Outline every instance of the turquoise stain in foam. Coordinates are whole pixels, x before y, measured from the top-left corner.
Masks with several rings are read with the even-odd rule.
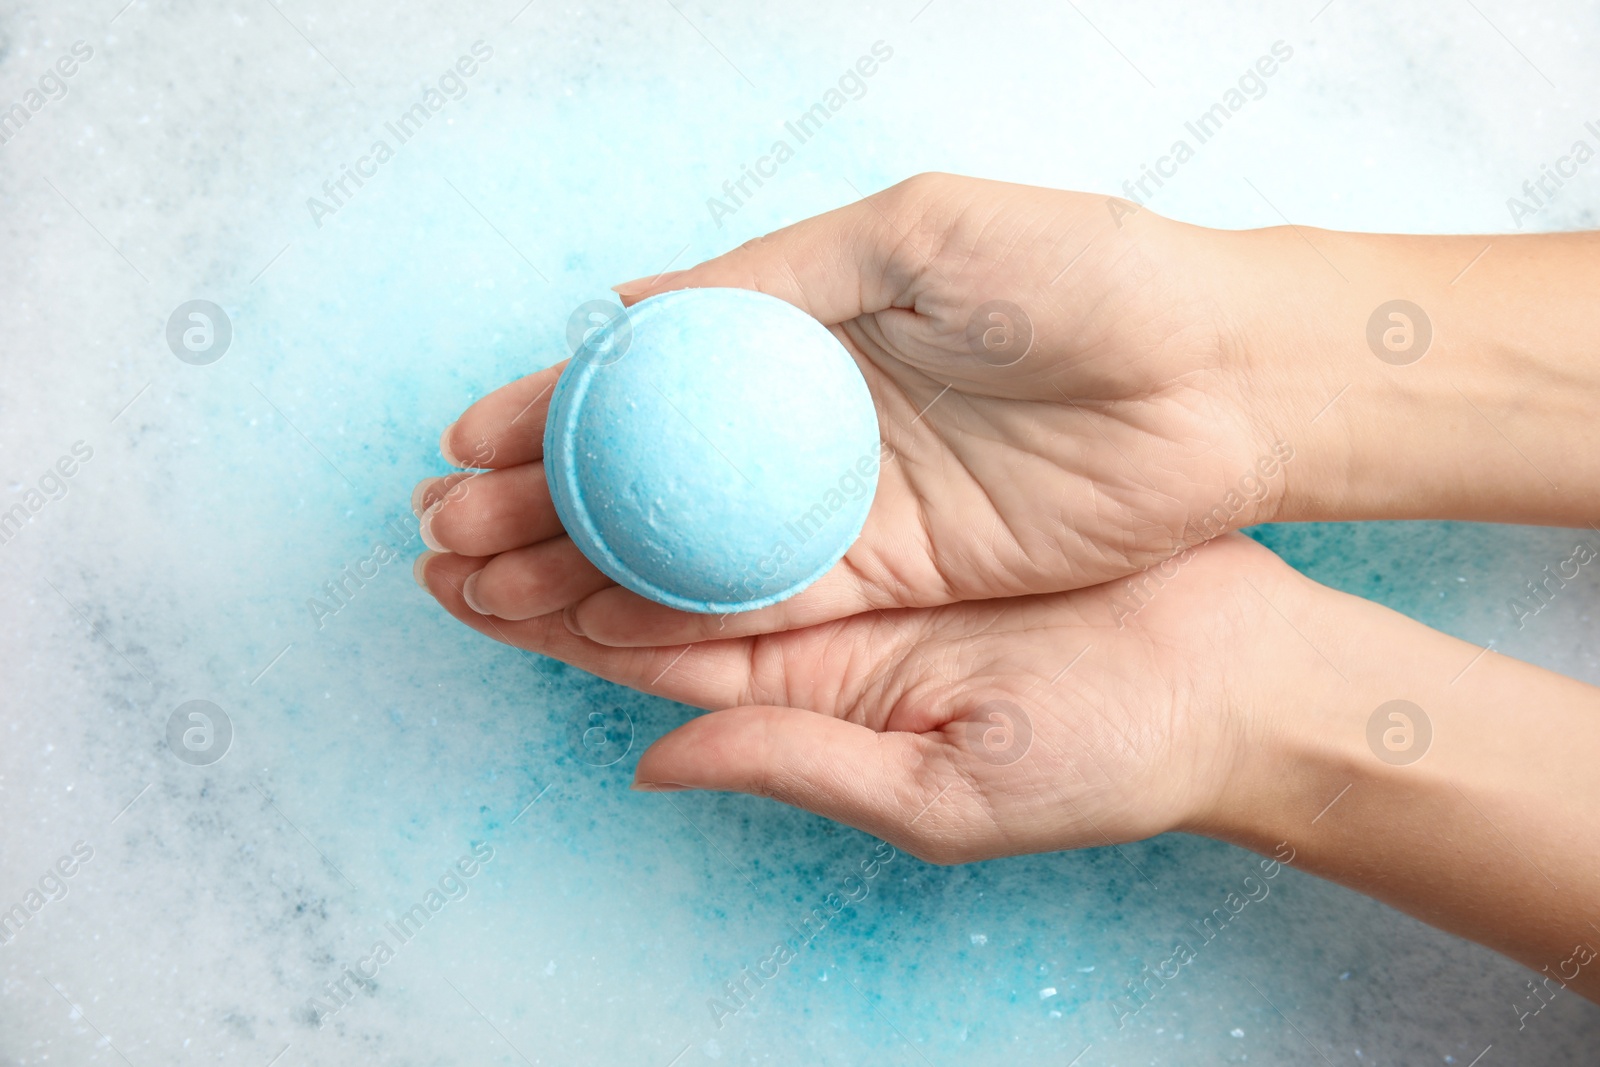
[[[682,223],[739,160],[705,161],[672,142],[685,114],[712,115],[705,128],[752,128],[790,105],[719,92],[688,99],[669,82],[639,88],[625,69],[597,70],[591,82],[613,87],[578,104],[553,95],[478,113],[484,94],[395,163],[331,224],[293,248],[239,312],[237,350],[206,379],[185,379],[172,423],[146,436],[152,449],[204,433],[203,445],[155,456],[170,477],[125,500],[140,522],[174,531],[187,558],[151,598],[182,596],[190,617],[214,614],[210,582],[242,609],[236,629],[205,635],[220,692],[240,692],[241,756],[269,766],[318,840],[371,894],[332,899],[330,922],[295,927],[308,959],[353,957],[341,931],[401,900],[467,841],[488,836],[501,852],[438,943],[504,999],[495,1007],[524,1024],[546,1002],[572,1006],[565,1024],[541,1031],[542,1055],[579,1057],[611,1028],[620,996],[641,1033],[665,1034],[664,1063],[693,1038],[685,1063],[762,1061],[865,1062],[866,1052],[915,1063],[907,1038],[936,1063],[1068,1062],[1090,1042],[1089,1063],[1206,1062],[1304,1054],[1303,1044],[1234,975],[1249,974],[1289,1012],[1317,1020],[1337,1038],[1403,1049],[1366,1020],[1415,1014],[1440,1030],[1463,1013],[1420,996],[1438,974],[1481,974],[1487,957],[1342,891],[1287,872],[1267,901],[1123,1032],[1105,1003],[1235,882],[1251,858],[1221,844],[1185,838],[939,869],[902,855],[751,1012],[717,1032],[703,1018],[705,999],[776,941],[874,845],[871,838],[768,801],[736,796],[638,796],[625,788],[640,751],[695,712],[499,645],[447,618],[390,567],[321,632],[306,627],[302,602],[342,565],[365,554],[418,477],[446,471],[433,449],[438,429],[484,392],[569,355],[561,329],[574,306],[619,279],[695,260],[852,197],[838,174],[871,191],[916,168],[892,129],[870,130],[878,164],[816,144],[722,230]],[[1521,533],[1430,525],[1391,528],[1273,527],[1253,533],[1319,579],[1453,626],[1474,601],[1501,604],[1476,575],[1473,597],[1437,597],[1441,554],[1484,563]],[[637,730],[631,753],[612,767],[587,766],[572,750],[570,732],[595,705],[625,709]],[[334,477],[242,380],[246,373],[355,483]],[[380,1030],[412,975],[403,960],[384,992],[352,1017]],[[420,978],[417,1025],[457,1034],[461,1022]],[[442,171],[550,278],[546,284],[437,178]],[[237,664],[262,665],[291,639],[295,650],[254,688],[236,684]],[[173,606],[151,628],[171,648],[198,637],[162,621],[187,617]],[[525,127],[562,152],[534,153],[503,132]],[[219,456],[249,463],[249,478],[217,478]],[[1500,1011],[1503,998],[1474,984],[1469,1000]],[[673,159],[640,183],[638,159]],[[393,700],[408,711],[402,721],[369,711]],[[553,791],[513,824],[523,806],[548,783]],[[307,894],[337,882],[311,872]]]

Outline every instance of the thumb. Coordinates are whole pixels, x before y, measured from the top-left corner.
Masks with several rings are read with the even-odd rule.
[[[699,716],[661,738],[640,757],[633,787],[640,790],[682,788],[736,791],[769,797],[863,830],[919,854],[926,854],[916,843],[940,826],[950,827],[949,811],[929,811],[930,803],[956,780],[942,735],[879,731],[811,711],[782,707],[741,707]]]
[[[626,307],[664,291],[687,288],[725,287],[757,290],[787,301],[829,326],[892,307],[915,274],[892,268],[904,245],[892,220],[903,197],[898,187],[800,222],[751,241],[727,253],[690,268],[625,282],[614,287]]]

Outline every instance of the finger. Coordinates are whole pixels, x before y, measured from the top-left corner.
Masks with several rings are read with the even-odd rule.
[[[432,549],[479,557],[485,557],[546,540],[563,532],[555,511],[542,463],[534,462],[507,469],[481,472],[455,484],[421,515],[418,526],[423,540]]]
[[[614,287],[628,307],[651,295],[675,289],[703,287],[732,287],[759,290],[793,304],[828,326],[894,306],[913,280],[921,256],[907,256],[901,232],[906,227],[894,219],[907,201],[903,185],[781,229],[689,269],[639,279]]]
[[[565,361],[503,386],[474,403],[441,435],[440,450],[447,462],[459,467],[484,469],[509,467],[531,462],[542,457],[543,437],[551,392],[558,377],[566,365]]]
[[[858,578],[837,567],[814,584],[788,600],[758,610],[728,614],[708,614],[682,611],[650,600],[620,586],[608,584],[575,601],[566,612],[565,621],[574,632],[611,647],[633,647],[723,639],[791,630],[853,615],[887,604],[874,604]]]
[[[770,797],[922,852],[927,850],[926,832],[917,825],[935,798],[958,805],[963,797],[938,796],[944,789],[953,794],[949,746],[940,735],[892,731],[881,733],[843,719],[794,708],[747,706],[703,715],[666,734],[646,751],[636,767],[634,788],[685,788],[734,791]],[[948,834],[956,824],[947,811],[928,823]]]
[[[440,477],[431,477],[420,480],[412,492],[411,503],[412,512],[419,517],[431,507],[450,496],[456,486],[473,476],[473,472],[463,471]]]
[[[413,573],[419,583],[456,619],[501,643],[550,657],[619,684],[697,707],[724,707],[741,702],[749,686],[751,646],[747,641],[707,642],[689,646],[639,649],[610,649],[569,633],[557,614],[518,621],[501,620],[474,612],[461,596],[465,578],[483,568],[485,560],[448,553],[424,553],[416,562]]]
[[[606,588],[576,603],[565,613],[567,623],[575,632],[604,644],[623,647],[722,639],[795,630],[879,609],[937,606],[962,597],[931,562],[937,554],[925,538],[926,526],[915,510],[915,491],[907,487],[906,476],[899,464],[885,465],[871,511],[855,544],[834,567],[802,592],[769,607],[731,614],[706,614],[680,611],[644,598],[622,587]]]
[[[613,582],[585,558],[568,536],[559,536],[537,544],[505,552],[491,558],[485,567],[467,578],[462,592],[467,603],[480,613],[508,620],[522,620],[559,611],[600,590],[614,586]],[[692,643],[665,641],[661,645]]]

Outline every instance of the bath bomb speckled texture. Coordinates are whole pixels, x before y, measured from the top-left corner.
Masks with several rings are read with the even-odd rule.
[[[880,461],[879,429],[872,398],[855,361],[828,329],[783,300],[748,290],[713,288],[672,291],[643,301],[591,334],[560,378],[552,397],[545,437],[546,471],[557,513],[577,546],[602,571],[629,590],[678,609],[704,613],[731,613],[764,607],[796,594],[832,568],[858,536],[873,500]]]

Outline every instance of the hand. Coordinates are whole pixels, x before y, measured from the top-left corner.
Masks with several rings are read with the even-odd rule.
[[[1208,254],[1208,231],[1179,225],[1142,211],[1118,218],[1104,197],[936,175],[912,179],[871,198],[783,230],[688,271],[618,287],[628,304],[668,289],[699,286],[751,287],[788,300],[827,324],[860,364],[877,404],[883,435],[891,450],[864,532],[840,564],[807,591],[768,609],[722,618],[680,612],[641,598],[600,574],[561,533],[539,463],[547,400],[559,366],[514,382],[474,405],[443,436],[445,455],[493,469],[462,484],[460,476],[423,483],[415,498],[429,547],[492,560],[465,590],[476,610],[514,621],[562,611],[575,632],[618,647],[665,645],[811,626],[874,609],[921,607],[1077,588],[1127,575],[1224,530],[1270,517],[1275,479],[1259,477],[1258,461],[1274,452],[1274,436],[1247,409],[1243,357],[1233,349],[1215,287],[1227,278]],[[1025,316],[980,317],[968,331],[980,304],[1009,301]],[[968,335],[987,333],[998,348],[975,351]],[[1031,336],[1031,344],[1004,344],[1007,329]]]
[[[714,710],[661,737],[638,761],[635,787],[735,790],[771,797],[863,829],[925,860],[951,863],[1026,852],[1108,844],[1179,830],[1219,837],[1368,893],[1425,921],[1507,953],[1539,972],[1544,991],[1513,1006],[1533,1014],[1564,985],[1600,1002],[1600,940],[1590,919],[1600,898],[1600,848],[1592,818],[1600,799],[1592,756],[1600,747],[1597,690],[1435,632],[1376,605],[1319,587],[1240,534],[1228,534],[1129,580],[1145,590],[1144,606],[1129,618],[1116,610],[1125,583],[1041,596],[869,613],[780,633],[673,647],[609,647],[571,633],[557,615],[510,622],[475,613],[460,588],[484,561],[455,555],[421,557],[418,576],[453,615],[488,635],[648,692]],[[1373,725],[1405,729],[1398,753]],[[1383,716],[1398,697],[1405,717]]]
[[[423,557],[419,577],[452,615],[499,641],[550,656],[624,685],[713,711],[660,738],[638,761],[636,788],[734,790],[772,797],[865,830],[925,859],[947,862],[1126,841],[1210,822],[1245,745],[1262,735],[1244,691],[1273,676],[1326,669],[1275,612],[1314,587],[1257,544],[1232,533],[1167,563],[1146,606],[1123,626],[1115,616],[1113,587],[934,608],[873,612],[784,632],[677,647],[609,647],[571,633],[556,614],[512,622],[479,615],[465,603],[460,588],[484,561],[456,555]]]

